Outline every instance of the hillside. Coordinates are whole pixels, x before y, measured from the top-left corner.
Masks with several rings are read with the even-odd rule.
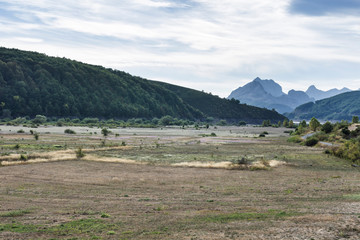
[[[348,92],[334,96],[333,97],[317,101],[315,103],[311,102],[302,105],[296,108],[288,117],[292,119],[305,119],[307,120],[313,117],[323,120],[351,120],[353,116],[360,116],[360,91],[351,91],[353,92]]]
[[[304,103],[314,100],[308,96],[305,92],[301,91],[290,90],[288,94],[282,93],[282,87],[273,80],[265,80],[257,78],[251,82],[235,90],[229,95],[228,99],[234,98],[241,102],[260,107],[264,107],[270,109],[274,109],[281,113],[289,112],[293,111],[296,107]]]
[[[186,119],[201,119],[208,117],[241,120],[246,120],[250,122],[258,122],[265,119],[280,120],[285,117],[273,111],[243,105],[198,91],[179,87],[148,80],[119,71],[82,63],[62,58],[49,57],[43,54],[12,49],[0,48],[0,116],[5,117],[34,116],[38,114],[55,117],[88,117],[111,118],[146,118],[161,117],[165,115]]]
[[[207,93],[202,92],[187,88],[169,84],[160,82],[156,83],[166,88],[177,94],[184,102],[201,111],[205,113],[209,116],[220,119],[226,119],[234,122],[240,119],[249,122],[254,122],[259,123],[266,119],[273,120],[271,121],[276,122],[276,119],[284,119],[284,117],[276,112],[275,111],[271,111],[261,108],[250,106],[246,104],[240,104],[236,101],[225,99],[220,98]]]

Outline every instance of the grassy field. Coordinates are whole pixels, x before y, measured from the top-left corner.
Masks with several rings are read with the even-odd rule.
[[[175,128],[151,129],[109,129],[113,132],[105,140],[99,128],[71,127],[77,134],[64,134],[65,127],[40,127],[34,129],[10,126],[0,126],[0,160],[2,164],[0,168],[0,239],[7,239],[301,239],[360,239],[360,169],[352,167],[349,162],[324,154],[322,148],[310,148],[287,142],[288,134],[284,128],[234,127],[220,127],[200,130]],[[229,163],[233,167],[243,160],[248,167],[243,170],[228,170]],[[75,153],[80,149],[86,155],[81,157]],[[38,132],[38,141],[29,131]],[[266,137],[258,137],[265,132]],[[280,163],[273,166],[271,162]]]

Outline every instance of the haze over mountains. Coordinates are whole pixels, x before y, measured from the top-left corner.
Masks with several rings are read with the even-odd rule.
[[[336,89],[332,89],[327,91],[323,91],[318,89],[313,85],[308,88],[306,92],[302,91],[290,90],[287,94],[282,91],[282,87],[277,83],[273,80],[262,79],[258,77],[253,80],[242,87],[241,87],[231,92],[227,99],[236,99],[243,103],[260,107],[264,107],[270,109],[274,109],[280,113],[289,113],[293,111],[296,107],[305,103],[312,102],[322,99],[327,98],[343,93],[351,91],[350,89],[344,88],[340,90]]]

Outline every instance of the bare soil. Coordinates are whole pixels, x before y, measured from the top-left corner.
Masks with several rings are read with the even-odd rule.
[[[185,144],[188,140],[197,141],[197,134],[192,134],[182,145],[177,142],[185,136],[172,135],[174,140],[158,148],[138,149],[136,144],[143,143],[148,135],[138,133],[132,138],[133,146],[122,150],[118,149],[119,154],[127,157],[144,154],[153,154],[154,159],[165,153],[178,157],[181,148],[184,155],[196,148],[201,150],[200,155],[216,146],[220,146],[216,154],[222,158],[231,158],[230,153],[256,153],[266,157],[275,155],[270,149],[278,154],[277,158],[288,163],[267,170],[251,171],[172,166],[172,161],[168,164],[150,162],[141,164],[104,162],[81,160],[70,160],[0,167],[0,239],[253,239],[360,239],[360,177],[358,168],[353,168],[346,161],[324,155],[321,149],[306,148],[298,145],[288,143],[279,135],[271,139],[248,138],[254,142],[223,143],[224,138],[232,137],[224,134],[216,144],[209,141],[193,145]],[[4,151],[8,151],[5,145],[12,144],[14,134],[9,138],[2,134]],[[169,139],[169,135],[159,135],[160,142]],[[46,136],[47,141],[60,136]]]

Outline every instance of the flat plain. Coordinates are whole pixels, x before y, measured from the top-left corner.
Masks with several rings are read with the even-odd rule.
[[[124,128],[110,129],[113,133],[105,138],[99,128],[75,127],[41,127],[34,129],[17,126],[1,126],[0,153],[0,239],[7,239],[301,239],[360,239],[360,179],[359,168],[353,167],[349,162],[323,153],[325,149],[318,147],[311,148],[287,142],[289,135],[286,128],[234,127],[221,127],[197,130],[193,128],[182,129],[178,127],[149,129]],[[76,134],[63,134],[66,128],[74,130]],[[246,168],[228,168],[235,165],[253,166]],[[30,130],[40,135],[36,141]],[[80,148],[84,156],[76,155]],[[264,137],[258,137],[263,132],[269,133]],[[270,165],[272,161],[279,164]]]

